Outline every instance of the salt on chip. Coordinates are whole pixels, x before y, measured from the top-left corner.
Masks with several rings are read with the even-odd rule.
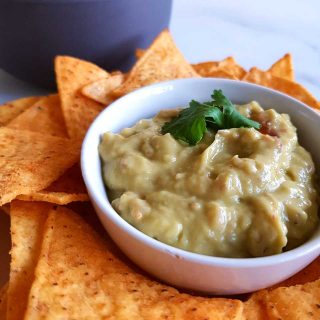
[[[39,255],[42,241],[43,229],[49,211],[53,206],[44,202],[27,202],[14,200],[11,204],[11,230],[12,248],[11,253],[10,276],[7,294],[7,320],[19,320],[23,318],[27,304],[29,292],[33,281],[35,268]]]
[[[63,113],[68,133],[71,138],[78,138],[82,139],[91,123],[104,107],[103,105],[86,97],[81,93],[81,89],[86,85],[98,80],[109,77],[109,73],[95,65],[89,62],[68,56],[57,56],[55,60],[55,67],[56,79]]]
[[[56,94],[41,99],[34,104],[29,108],[7,124],[7,127],[15,129],[24,130],[28,130],[36,132],[40,132],[51,135],[63,137],[68,137],[60,104],[59,96]]]
[[[303,102],[313,108],[320,109],[317,101],[312,95],[309,91],[299,84],[285,79],[274,76],[269,72],[265,72],[260,70],[256,68],[252,68],[246,75],[243,79],[245,81],[258,84],[267,87],[280,91],[293,97]]]
[[[46,135],[25,130],[19,130],[3,127],[0,130],[0,206],[9,202],[21,194],[27,194],[39,191],[48,187],[51,183],[59,178],[65,171],[76,163],[79,157],[80,147],[79,141],[73,141],[68,139]]]
[[[117,96],[121,96],[134,90],[141,87],[163,81],[181,78],[186,78],[199,77],[199,76],[189,63],[185,59],[182,54],[176,46],[168,30],[163,30],[157,37],[151,45],[145,52],[141,58],[139,59],[131,70],[125,82],[120,87],[113,91],[113,95]]]
[[[207,319],[222,320],[242,318],[242,304],[239,300],[202,298],[180,293],[175,289],[152,280],[142,275],[121,261],[111,250],[111,245],[102,240],[79,216],[70,210],[59,206],[56,210],[51,210],[46,224],[40,258],[35,273],[35,278],[30,292],[28,305],[25,318],[30,319],[129,319],[135,318],[140,319]]]
[[[270,67],[268,71],[273,75],[277,77],[283,78],[291,81],[295,81],[293,63],[291,54],[287,53],[289,54],[285,54],[282,58],[277,61]]]
[[[0,105],[0,126],[4,126],[16,117],[21,113],[28,109],[30,107],[42,97],[25,97],[27,98],[23,98],[8,102],[2,105]]]
[[[320,319],[320,278],[319,280],[301,285],[286,287],[281,287],[268,292],[264,299],[266,307],[268,320],[290,320],[313,319]]]
[[[234,79],[241,79],[245,76],[246,72],[235,60],[233,57],[228,57],[223,60],[219,61],[211,61],[194,64],[193,67],[197,72],[199,74],[203,77],[216,77],[215,74],[220,71],[222,71],[226,73],[226,74],[230,76],[227,78]]]
[[[87,193],[86,187],[83,181],[79,164],[76,164],[65,172],[59,179],[53,182],[50,186],[43,190],[37,192],[24,195],[19,195],[16,199],[27,201],[44,201],[52,203],[61,205],[65,205],[72,202],[79,201],[89,201],[89,197]]]
[[[124,74],[120,73],[118,74],[110,75],[109,77],[102,79],[99,80],[89,84],[83,87],[81,91],[83,95],[100,103],[104,105],[107,105],[114,101],[114,96],[110,93],[117,88],[123,83],[125,78]]]

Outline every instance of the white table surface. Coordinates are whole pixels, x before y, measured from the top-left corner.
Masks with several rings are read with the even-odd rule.
[[[264,69],[268,68],[272,63],[286,53],[290,51],[293,55],[297,81],[303,83],[320,101],[320,0],[270,0],[266,1],[246,0],[226,0],[222,1],[214,0],[174,0],[171,24],[170,28],[178,46],[190,62],[222,59],[229,55],[233,55],[240,64],[247,68],[254,66]],[[23,96],[43,94],[47,92],[21,81],[0,70],[0,103]],[[0,286],[7,277],[8,264],[9,232],[9,218],[0,214]]]

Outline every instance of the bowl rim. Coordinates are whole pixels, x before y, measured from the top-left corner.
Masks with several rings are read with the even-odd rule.
[[[104,117],[115,109],[120,110],[117,105],[133,96],[156,88],[167,87],[179,82],[191,82],[195,81],[202,82],[213,81],[219,83],[224,83],[232,85],[236,83],[237,86],[250,87],[257,87],[271,95],[278,95],[298,105],[314,116],[318,118],[320,124],[320,114],[307,105],[296,99],[281,92],[259,85],[238,80],[223,79],[217,78],[190,78],[186,79],[179,79],[161,82],[140,88],[118,99],[105,108],[97,117],[90,126],[83,141],[81,152],[81,169],[84,181],[91,199],[104,215],[131,237],[135,238],[140,242],[149,247],[163,253],[173,255],[180,259],[186,260],[203,265],[213,265],[228,268],[247,269],[259,267],[273,266],[300,258],[313,252],[320,249],[320,223],[311,238],[301,245],[291,250],[270,256],[242,258],[232,258],[211,256],[187,251],[164,243],[149,236],[132,226],[115,211],[107,197],[102,195],[98,195],[94,187],[95,182],[90,177],[90,170],[88,170],[88,161],[86,161],[86,154],[90,148],[91,142],[96,136],[94,130],[100,118]],[[101,172],[100,174],[103,184],[104,184]]]

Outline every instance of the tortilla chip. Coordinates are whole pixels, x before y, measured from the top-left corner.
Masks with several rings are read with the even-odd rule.
[[[61,109],[59,97],[58,95],[51,95],[41,99],[34,104],[29,108],[14,119],[6,126],[13,129],[28,130],[36,132],[41,132],[45,134],[56,136],[64,137],[68,137]]]
[[[82,94],[89,98],[94,100],[104,105],[107,105],[114,101],[114,96],[109,94],[123,83],[125,78],[124,74],[119,73],[121,74],[118,74],[112,75],[107,78],[101,79],[95,82],[89,84],[82,88]]]
[[[246,75],[242,80],[249,82],[254,83],[277,90],[289,95],[303,102],[313,108],[320,109],[316,99],[302,86],[300,84],[281,78],[273,76],[270,72],[265,72],[260,70],[256,68],[252,68]]]
[[[58,179],[64,172],[78,161],[80,145],[78,141],[74,141],[67,139],[42,134],[24,130],[19,130],[2,127],[0,131],[0,206],[9,202],[21,194],[27,194],[45,189],[54,181]]]
[[[89,197],[87,193],[86,187],[83,181],[79,164],[76,164],[65,172],[59,179],[53,182],[50,186],[43,190],[33,193],[25,195],[19,195],[16,199],[27,201],[43,201],[50,202],[55,204],[64,205],[72,202],[79,201],[89,201]]]
[[[168,30],[164,30],[154,41],[141,58],[136,63],[130,72],[126,81],[117,89],[113,91],[113,94],[118,97],[128,93],[138,88],[159,82],[181,78],[186,78],[199,77],[199,76],[189,63],[185,59],[174,43],[172,38]]]
[[[120,260],[110,251],[111,244],[107,244],[76,214],[70,210],[60,206],[56,211],[52,210],[46,223],[40,259],[36,268],[35,277],[31,290],[26,315],[27,319],[125,319],[204,319],[242,319],[242,303],[238,300],[195,297],[185,294],[181,294],[175,289],[148,279],[132,269]]]
[[[231,75],[230,79],[241,79],[245,76],[246,72],[235,60],[233,57],[228,57],[221,61],[213,61],[194,64],[193,67],[196,71],[199,74],[203,77],[216,77],[215,75],[218,71],[222,71],[229,75]]]
[[[263,299],[264,297],[266,292],[264,290],[254,294],[248,301],[244,302],[243,309],[243,320],[268,320],[266,317],[266,312],[264,303]]]
[[[293,63],[291,54],[285,54],[282,58],[277,61],[269,68],[268,72],[269,72],[274,76],[286,79],[291,81],[295,81]]]
[[[33,281],[35,268],[39,255],[42,241],[43,227],[49,211],[53,206],[43,202],[33,202],[13,201],[11,204],[11,233],[12,243],[9,286],[7,294],[8,298],[7,303],[7,320],[18,320],[22,319],[26,308],[30,289]]]
[[[57,56],[55,60],[55,65],[56,79],[63,113],[68,133],[71,138],[77,138],[82,139],[91,123],[104,107],[103,105],[92,100],[82,95],[80,91],[84,86],[100,79],[106,78],[110,75],[106,71],[89,62],[66,56]]]
[[[300,285],[289,287],[284,287],[269,291],[265,298],[265,301],[268,319],[273,320],[290,320],[313,319],[320,319],[320,280],[302,285]]]
[[[27,98],[23,98],[16,100],[8,102],[2,105],[0,105],[0,126],[4,126],[20,114],[30,107],[42,97],[25,97]]]
[[[3,320],[7,319],[7,291],[8,285],[7,283],[1,287],[0,290],[0,319],[4,319]]]

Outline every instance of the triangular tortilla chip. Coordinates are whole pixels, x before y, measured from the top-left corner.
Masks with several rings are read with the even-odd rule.
[[[266,307],[268,320],[291,320],[314,319],[320,319],[320,278],[319,280],[302,285],[287,287],[282,287],[268,292],[264,299]]]
[[[36,268],[35,277],[31,290],[26,315],[26,319],[126,319],[185,319],[212,319],[216,320],[241,319],[242,315],[242,304],[239,300],[202,298],[180,293],[175,289],[151,280],[135,271],[121,261],[109,250],[109,246],[75,213],[60,206],[56,211],[52,210],[46,223],[40,259]]]
[[[19,130],[2,127],[0,131],[0,206],[9,202],[21,194],[27,194],[42,190],[47,187],[54,181],[58,179],[64,172],[78,161],[79,157],[80,145],[78,141],[74,141],[67,139],[42,134],[24,130]]]
[[[87,193],[86,187],[83,181],[79,164],[76,164],[65,172],[59,179],[53,182],[50,186],[43,190],[33,193],[25,195],[19,195],[16,199],[27,201],[43,201],[50,202],[55,204],[64,205],[76,201],[89,201],[89,197]]]
[[[28,130],[36,132],[41,132],[45,134],[56,136],[64,137],[68,137],[60,104],[59,95],[50,95],[50,96],[42,98],[25,111],[18,116],[9,123],[8,123],[7,127],[15,129],[24,130]]]
[[[245,76],[246,72],[235,60],[233,57],[228,57],[221,61],[214,61],[204,62],[192,65],[196,72],[203,77],[215,77],[215,74],[219,71],[223,71],[228,74],[232,76],[230,79],[241,79]]]
[[[10,271],[10,277],[7,295],[7,320],[18,320],[23,319],[24,314],[27,304],[29,292],[33,281],[35,268],[37,263],[42,241],[43,231],[43,227],[49,211],[53,206],[43,202],[33,202],[13,201],[11,204],[11,233],[12,245]]]
[[[277,61],[270,67],[268,71],[274,76],[286,79],[292,81],[294,81],[294,71],[292,58],[291,54],[285,54],[282,58]]]
[[[23,98],[16,100],[8,102],[2,105],[0,105],[0,126],[4,126],[12,120],[31,106],[41,98],[42,97],[25,97],[27,98]]]
[[[299,84],[285,79],[274,76],[269,72],[265,72],[260,70],[256,68],[252,68],[246,75],[243,79],[243,81],[254,83],[274,89],[280,91],[289,95],[303,102],[313,108],[320,109],[316,99],[312,95],[309,91]]]
[[[78,138],[82,139],[91,123],[104,107],[104,106],[83,96],[80,91],[86,85],[100,79],[108,77],[109,73],[95,65],[89,62],[66,56],[57,56],[55,60],[55,68],[57,84],[63,113],[65,120],[69,136],[72,138]]]
[[[120,86],[124,82],[125,76],[125,75],[121,73],[119,74],[110,75],[108,78],[101,79],[92,83],[89,84],[82,88],[82,94],[89,98],[94,100],[106,106],[107,105],[114,101],[114,96],[110,94],[111,92]]]
[[[131,70],[125,82],[117,89],[112,92],[116,96],[121,96],[138,88],[149,85],[153,83],[181,78],[186,78],[199,77],[199,76],[189,63],[185,59],[182,54],[176,46],[168,30],[164,30],[154,41],[137,62]]]
[[[0,290],[0,319],[6,320],[7,318],[7,291],[8,285],[7,283],[1,287]]]

